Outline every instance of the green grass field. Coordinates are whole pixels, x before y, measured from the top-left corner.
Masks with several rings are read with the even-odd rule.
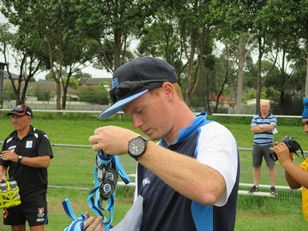
[[[49,219],[49,225],[46,226],[46,230],[51,231],[61,230],[71,222],[64,212],[61,203],[63,199],[68,198],[71,200],[74,210],[78,214],[82,211],[89,211],[86,201],[89,189],[93,186],[93,168],[96,153],[89,148],[79,148],[53,147],[55,157],[52,161],[49,171],[49,186],[61,186],[62,188],[58,188],[50,187],[48,191]],[[308,225],[304,221],[301,211],[301,200],[299,191],[279,191],[275,198],[268,198],[249,196],[239,196],[238,203],[236,226],[235,231],[252,231],[275,230],[296,231],[308,230]],[[117,121],[113,120],[99,121],[95,119],[79,118],[74,119],[34,118],[33,123],[34,126],[45,131],[53,144],[68,144],[89,145],[88,138],[97,127],[112,124],[130,128],[131,126],[129,122],[123,120]],[[132,203],[133,193],[133,188],[129,187],[119,187],[118,189],[114,224],[120,221]],[[229,123],[224,125],[230,129],[236,138],[240,148],[250,148],[252,144],[252,134],[250,131],[249,124],[235,124]],[[305,135],[301,126],[278,126],[279,132],[274,139],[279,140],[285,135],[291,135],[296,138],[305,150],[308,149],[308,135]],[[252,178],[251,155],[250,151],[240,151],[241,171],[240,183],[252,183]],[[12,130],[10,120],[4,117],[0,117],[0,140],[3,140]],[[121,159],[128,173],[134,173],[136,162],[127,156],[122,156]],[[277,185],[287,185],[284,179],[282,168],[277,163]],[[260,184],[269,184],[268,176],[265,164],[263,164]],[[2,216],[0,219],[0,231],[10,230],[10,228],[2,224]],[[302,161],[297,157],[297,162]],[[243,191],[249,188],[242,188]],[[64,188],[69,186],[74,188]]]

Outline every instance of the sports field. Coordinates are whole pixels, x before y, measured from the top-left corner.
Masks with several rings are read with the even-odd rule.
[[[49,217],[49,225],[46,226],[46,230],[53,231],[61,230],[71,222],[64,212],[61,202],[64,198],[69,198],[72,202],[75,213],[78,214],[82,211],[89,211],[86,201],[89,190],[93,185],[93,170],[95,153],[89,148],[61,147],[55,146],[53,148],[55,156],[49,169],[49,183],[50,187],[48,191]],[[239,195],[236,225],[235,231],[252,231],[275,230],[295,231],[308,230],[308,225],[304,221],[301,211],[301,203],[300,192],[296,191],[283,190],[279,190],[277,197],[262,197],[243,195]],[[48,116],[35,116],[32,124],[36,127],[45,131],[53,144],[64,144],[89,145],[88,138],[96,127],[113,124],[130,128],[130,122],[124,119],[118,119],[103,121],[99,121],[93,116],[82,116],[78,117],[64,116],[56,117],[47,115]],[[132,203],[133,193],[133,187],[118,187],[114,224],[120,221]],[[231,130],[237,140],[239,148],[251,148],[252,142],[252,134],[249,128],[249,124],[240,124],[227,121],[222,123]],[[292,135],[302,146],[304,150],[308,149],[308,135],[304,134],[301,126],[294,126],[282,125],[278,127],[279,132],[274,139],[278,140],[287,135]],[[240,151],[241,171],[240,183],[252,183],[252,179],[251,156],[250,151]],[[0,114],[0,138],[1,142],[12,130],[10,121],[7,117]],[[135,165],[135,161],[124,155],[121,159],[128,173],[134,173]],[[277,185],[282,186],[286,186],[282,170],[277,162]],[[261,179],[261,184],[267,185],[269,181],[267,171],[263,164]],[[10,228],[3,225],[1,216],[0,221],[0,231],[10,230]],[[241,190],[245,191],[249,188],[242,185]],[[299,162],[301,161],[298,157],[295,161]]]

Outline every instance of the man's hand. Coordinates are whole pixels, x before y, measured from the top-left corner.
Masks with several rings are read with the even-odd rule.
[[[6,161],[10,160],[10,161],[14,162],[18,162],[18,154],[13,151],[11,151],[5,150],[7,151],[2,151],[0,155],[0,158]]]
[[[102,217],[100,216],[95,218],[92,216],[90,216],[84,223],[84,230],[87,231],[103,231],[105,230],[102,224]]]
[[[97,151],[99,150],[103,150],[106,154],[126,154],[128,151],[128,144],[129,140],[138,136],[138,134],[128,129],[115,126],[107,126],[98,128],[94,131],[94,135],[93,135],[89,137],[89,141],[93,146],[92,148]]]
[[[278,142],[275,146],[270,149],[274,152],[275,152],[278,158],[278,159],[282,166],[293,160],[293,156],[289,151],[288,147],[287,146],[284,142]]]

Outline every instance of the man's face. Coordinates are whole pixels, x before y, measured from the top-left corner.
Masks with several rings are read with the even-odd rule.
[[[268,114],[270,109],[269,103],[265,102],[261,102],[260,105],[260,110],[261,114]]]
[[[308,133],[308,119],[302,119],[304,130],[305,133]]]
[[[163,89],[155,89],[156,93],[149,93],[149,92],[126,105],[123,109],[125,113],[131,117],[133,126],[134,127],[139,129],[152,140],[157,140],[164,137],[168,136],[168,134],[172,132],[173,124],[173,117],[172,108],[168,100],[164,95]]]
[[[12,114],[11,116],[11,120],[12,124],[14,127],[16,131],[20,131],[24,129],[29,126],[32,118],[33,117],[25,115],[19,116],[21,115],[16,115]]]

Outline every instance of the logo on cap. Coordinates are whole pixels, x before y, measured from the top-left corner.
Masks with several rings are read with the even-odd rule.
[[[112,88],[116,88],[114,87],[118,86],[119,82],[118,84],[118,78],[113,78],[112,81]]]

